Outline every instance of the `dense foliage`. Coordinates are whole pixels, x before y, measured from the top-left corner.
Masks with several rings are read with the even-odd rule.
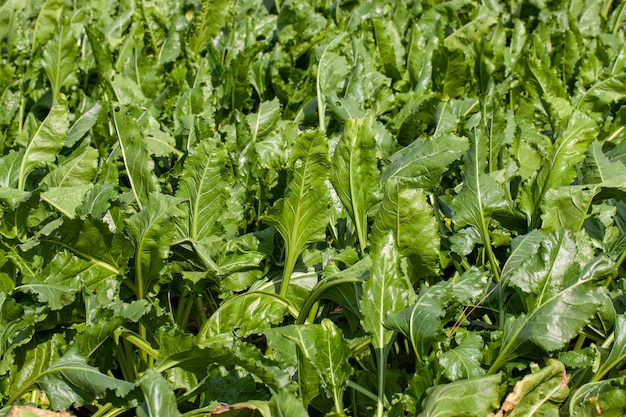
[[[626,356],[626,199],[626,39],[626,0],[409,1],[107,0],[4,0],[0,6],[0,399],[2,416],[23,405],[95,416],[341,416],[622,416],[626,407],[626,379],[621,372]]]

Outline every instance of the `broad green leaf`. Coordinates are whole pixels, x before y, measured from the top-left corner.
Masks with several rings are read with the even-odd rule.
[[[479,130],[470,135],[470,147],[464,159],[465,165],[462,191],[452,200],[453,219],[457,227],[472,226],[477,230],[487,251],[492,271],[499,281],[499,266],[492,252],[489,230],[491,216],[495,213],[505,211],[509,205],[503,189],[491,173],[484,173],[489,157],[486,136]]]
[[[439,385],[428,390],[426,398],[423,403],[423,411],[417,417],[438,417],[461,416],[484,417],[493,411],[498,405],[501,375],[497,374],[478,378],[457,381],[447,384]]]
[[[290,277],[298,257],[308,244],[324,240],[326,227],[328,220],[329,192],[325,183],[329,166],[327,141],[323,132],[309,131],[300,135],[294,146],[290,159],[291,174],[285,196],[274,204],[269,213],[264,219],[269,224],[276,228],[285,241],[285,263],[283,279],[280,292],[282,297],[286,295]]]
[[[234,297],[225,302],[212,314],[199,331],[198,338],[200,342],[218,334],[236,330],[239,335],[244,337],[261,332],[272,325],[280,323],[290,307],[290,303],[278,295],[267,292],[256,292],[252,291]]]
[[[299,399],[294,395],[287,391],[282,391],[274,395],[273,395],[269,402],[271,415],[273,417],[308,417],[309,415]]]
[[[499,412],[501,412],[512,417],[535,417],[554,414],[558,415],[559,406],[569,396],[569,390],[565,366],[561,363],[555,360],[550,360],[547,366],[536,372],[527,375],[520,381],[516,383],[514,389],[506,398]]]
[[[401,37],[393,22],[388,20],[374,19],[373,24],[378,55],[387,75],[395,80],[401,79],[403,75],[400,70],[404,65],[404,58],[405,52],[402,44]]]
[[[148,294],[154,281],[160,277],[160,272],[164,265],[164,261],[168,257],[172,238],[175,232],[175,226],[174,219],[184,214],[178,207],[182,200],[172,196],[157,193],[151,196],[148,204],[139,212],[127,219],[127,231],[135,244],[135,290],[138,298],[142,299]]]
[[[184,223],[184,237],[188,237],[194,240],[201,240],[212,236],[219,228],[218,220],[221,213],[227,209],[226,205],[233,183],[232,173],[228,165],[228,158],[226,150],[222,143],[214,139],[201,141],[193,148],[185,162],[176,196],[185,200],[189,207],[188,216]]]
[[[190,26],[190,31],[188,35],[188,44],[196,59],[199,59],[199,54],[203,52],[212,39],[218,34],[226,22],[227,16],[231,3],[226,0],[203,0],[198,8],[193,15],[193,19]]]
[[[65,187],[82,186],[90,183],[95,175],[98,162],[98,151],[92,147],[87,146],[78,149],[66,158],[59,157],[56,166],[41,182],[49,187]]]
[[[479,377],[485,375],[486,371],[480,366],[483,357],[484,343],[480,335],[476,333],[466,332],[456,334],[455,339],[457,346],[443,353],[439,358],[439,363],[443,369],[443,373],[449,380],[454,381]]]
[[[606,258],[598,257],[587,264],[579,274],[571,276],[571,272],[564,276],[555,275],[553,283],[551,270],[543,272],[531,270],[523,281],[523,275],[516,279],[517,285],[543,292],[535,295],[527,294],[527,312],[515,317],[507,317],[504,324],[501,350],[490,368],[490,373],[499,370],[505,362],[517,356],[517,351],[524,343],[531,342],[548,352],[560,349],[575,336],[595,313],[604,299],[602,288],[597,286],[596,281],[613,276],[616,266]],[[566,261],[558,259],[547,265],[550,269],[556,267],[566,273],[567,268]],[[539,279],[531,277],[530,273],[537,273]]]
[[[61,24],[58,30],[58,34],[47,43],[43,50],[42,66],[48,78],[52,85],[52,100],[56,100],[62,88],[66,86],[73,81],[71,77],[73,76],[77,68],[78,45],[70,26],[66,24]]]
[[[594,197],[596,193],[595,189],[589,189],[585,186],[579,186],[573,185],[555,188],[548,190],[544,196],[541,207],[542,216],[542,230],[547,231],[565,229],[575,232],[581,229],[586,218]]]
[[[0,158],[0,186],[4,188],[12,187],[13,188],[17,187],[18,183],[20,168],[24,152],[23,150],[18,151],[12,150],[10,152]]]
[[[53,105],[44,121],[38,126],[36,130],[29,139],[26,145],[20,166],[18,176],[18,189],[24,191],[28,175],[34,170],[38,168],[43,168],[54,162],[65,141],[65,136],[69,128],[69,117],[67,105],[67,101],[64,96],[59,96]]]
[[[76,210],[82,203],[87,193],[93,188],[91,184],[85,184],[83,185],[61,187],[51,187],[48,191],[41,193],[40,198],[46,202],[63,215],[69,218],[74,218],[76,214]]]
[[[31,49],[31,54],[36,49],[37,44],[42,45],[44,44],[53,37],[63,12],[64,0],[46,0],[39,10],[39,13],[34,23],[32,44]]]
[[[345,38],[346,33],[341,33],[335,37],[323,48],[319,58],[317,70],[316,83],[318,117],[319,121],[319,131],[326,134],[326,106],[327,96],[332,96],[338,84],[349,71],[349,67],[342,56],[332,52]]]
[[[98,369],[88,365],[85,359],[73,351],[69,351],[61,358],[48,367],[37,379],[37,383],[46,393],[50,401],[51,407],[56,410],[67,409],[72,405],[79,406],[90,403],[97,399],[111,399],[111,393],[120,398],[126,396],[131,390],[135,388],[135,384],[122,380],[116,379],[101,373]]]
[[[603,153],[601,143],[594,139],[587,151],[587,157],[585,161],[586,171],[583,180],[585,184],[589,184],[590,188],[593,184],[597,187],[610,188],[615,188],[626,192],[626,166],[619,159],[612,161]]]
[[[351,351],[340,330],[329,319],[325,319],[319,324],[297,327],[297,336],[293,339],[302,353],[301,357],[306,357],[317,371],[322,385],[328,396],[333,398],[335,406],[334,411],[338,414],[343,414],[343,394],[345,390],[350,376],[354,371],[348,362],[351,356]],[[300,378],[306,378],[306,374],[300,374]]]
[[[67,149],[72,147],[89,132],[96,122],[102,109],[102,106],[100,102],[96,102],[79,117],[72,125],[67,135],[64,145]]]
[[[207,367],[212,364],[216,364],[220,366],[238,366],[259,380],[268,387],[276,392],[285,389],[293,388],[290,372],[278,366],[279,364],[267,358],[254,346],[246,343],[227,332],[204,340],[190,349],[179,352],[159,360],[155,366],[155,371],[162,372],[173,367],[179,367],[194,373],[202,378],[206,377]]]
[[[619,377],[595,382],[590,382],[582,386],[573,393],[569,402],[569,412],[571,416],[582,417],[598,417],[598,409],[601,410],[601,416],[606,417],[620,417],[623,413],[624,407],[626,407],[626,377]]]
[[[416,187],[431,191],[438,186],[442,176],[450,164],[460,158],[468,148],[467,139],[453,134],[447,134],[437,137],[421,137],[397,152],[390,157],[390,164],[384,170],[381,176],[381,182],[385,183],[394,178],[399,178]]]
[[[126,108],[120,105],[116,105],[111,108],[111,119],[118,141],[131,190],[138,206],[141,210],[148,203],[151,197],[158,189],[157,179],[154,173],[154,163],[147,150],[146,138],[140,133],[138,122],[127,112]]]
[[[594,110],[596,109],[601,111],[611,104],[617,102],[626,98],[626,74],[617,74],[598,82],[593,85],[582,95],[576,99],[576,107],[582,110]]]
[[[376,144],[374,136],[374,117],[369,117],[361,119],[351,119],[346,122],[343,134],[336,149],[330,173],[330,179],[332,184],[355,226],[358,234],[362,254],[367,246],[368,225],[367,215],[372,206],[376,201],[379,188],[378,181],[378,162],[376,156]]]
[[[105,215],[110,207],[112,202],[118,198],[118,193],[114,186],[110,184],[95,184],[93,188],[89,191],[88,191],[83,200],[82,205],[76,208],[76,214],[83,216],[90,215],[98,219],[102,219]]]
[[[385,388],[385,380],[387,357],[394,338],[395,331],[387,329],[384,325],[385,319],[390,315],[399,312],[409,306],[415,299],[415,295],[409,282],[400,269],[401,259],[392,233],[388,233],[377,242],[372,255],[373,260],[372,273],[363,285],[363,293],[360,305],[362,314],[361,323],[364,329],[372,338],[372,344],[376,352],[378,376],[378,397],[382,398]],[[378,407],[378,415],[382,415],[383,404],[379,400]]]
[[[181,415],[177,407],[174,393],[163,376],[152,369],[148,369],[137,383],[144,395],[145,401],[138,406],[136,411],[138,417],[154,417],[166,415],[176,417]]]
[[[119,274],[125,268],[132,251],[132,246],[125,236],[118,232],[112,232],[106,224],[99,220],[87,218],[84,222],[80,220],[65,220],[61,226],[46,236],[41,236],[40,240],[54,244],[67,249],[79,257],[84,259],[115,274]],[[85,283],[89,286],[93,283]]]
[[[111,271],[99,265],[78,258],[65,251],[58,253],[43,270],[40,277],[32,279],[24,279],[22,285],[16,288],[20,291],[34,293],[40,302],[47,304],[51,310],[58,310],[68,305],[74,301],[76,293],[80,291],[84,283],[91,285],[113,274]]]
[[[446,101],[452,98],[458,98],[462,96],[470,90],[471,82],[471,72],[468,67],[468,62],[462,50],[449,50],[444,47],[440,47],[434,54],[432,75],[433,89],[440,94],[442,99]]]
[[[253,142],[263,141],[272,131],[280,120],[282,115],[281,110],[280,101],[276,98],[272,100],[260,103],[257,113],[251,113],[246,116],[251,132]]]
[[[375,216],[371,234],[372,241],[377,242],[385,239],[388,232],[392,233],[396,245],[402,255],[408,257],[414,265],[417,272],[421,275],[437,274],[439,267],[439,260],[440,240],[437,222],[434,216],[433,209],[427,202],[427,197],[423,190],[411,188],[400,181],[388,181],[386,187],[384,198]]]

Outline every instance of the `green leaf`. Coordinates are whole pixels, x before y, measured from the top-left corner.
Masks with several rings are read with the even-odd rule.
[[[267,292],[258,292],[252,291],[234,297],[223,303],[204,324],[197,335],[200,342],[218,334],[235,330],[242,337],[261,332],[272,325],[280,323],[290,307],[290,303],[278,295]]]
[[[394,338],[395,331],[389,330],[384,326],[384,322],[387,317],[404,309],[414,301],[415,295],[409,282],[400,269],[401,259],[392,233],[388,233],[377,242],[373,256],[372,273],[363,285],[363,294],[360,305],[362,313],[361,323],[365,331],[372,336],[372,344],[376,352],[378,375],[378,416],[382,415],[383,407],[382,399],[385,388],[385,380],[387,357]]]
[[[346,33],[340,33],[331,40],[323,49],[319,57],[316,80],[317,103],[319,124],[319,131],[326,134],[326,108],[327,96],[332,96],[337,86],[344,76],[348,74],[349,68],[345,59],[341,56],[332,52],[345,38]]]
[[[142,299],[149,292],[154,281],[159,279],[161,270],[169,254],[169,251],[175,231],[175,224],[173,220],[184,213],[178,207],[182,199],[158,193],[151,196],[149,203],[138,213],[127,219],[127,231],[135,244],[135,282],[137,298]]]
[[[55,30],[62,15],[64,2],[63,0],[46,0],[39,10],[39,13],[34,24],[31,52],[34,52],[37,42],[40,46],[45,43],[54,36]]]
[[[595,189],[590,190],[585,186],[565,186],[548,190],[544,196],[541,207],[542,215],[542,229],[548,231],[566,229],[576,232],[581,229],[586,218],[594,197],[597,194]]]
[[[373,24],[376,43],[378,54],[385,70],[386,75],[396,80],[402,79],[402,74],[399,70],[404,67],[404,59],[405,52],[402,44],[401,37],[393,22],[388,20],[374,19]]]
[[[269,402],[271,414],[274,417],[308,417],[309,415],[299,399],[291,393],[285,390],[273,395]]]
[[[439,385],[427,391],[427,396],[423,403],[423,411],[417,417],[438,417],[461,416],[484,417],[494,410],[498,404],[501,375],[497,374],[484,377],[458,381],[447,384]]]
[[[604,109],[609,105],[615,102],[626,99],[626,74],[617,74],[598,82],[593,85],[581,96],[577,98],[575,106],[582,110],[599,110]]]
[[[443,47],[434,53],[432,77],[433,90],[439,93],[445,102],[451,98],[457,98],[465,94],[471,84],[471,72],[468,67],[468,63],[462,50],[450,50]]]
[[[582,386],[573,393],[569,402],[569,412],[571,416],[584,417],[597,417],[600,409],[603,417],[617,417],[621,416],[626,405],[626,377],[619,377],[600,381],[588,383]]]
[[[138,123],[127,111],[125,107],[118,105],[111,108],[111,119],[118,141],[131,190],[139,208],[143,208],[149,201],[152,194],[156,193],[158,186],[156,177],[154,174],[154,163],[147,151],[147,147],[146,138],[140,133]]]
[[[201,141],[193,148],[185,162],[176,196],[187,201],[189,214],[184,224],[184,236],[196,240],[201,240],[212,236],[219,228],[218,219],[227,208],[226,205],[233,183],[232,173],[228,165],[228,158],[226,150],[223,144],[215,139]]]
[[[90,131],[98,119],[102,106],[99,101],[98,101],[81,114],[81,115],[72,125],[67,135],[64,145],[67,148],[71,148]]]
[[[514,389],[506,398],[499,412],[512,417],[528,417],[549,415],[547,412],[558,413],[560,403],[564,402],[569,394],[569,390],[565,366],[561,363],[555,360],[549,360],[548,365],[540,370],[531,374],[526,375],[522,380],[516,383]]]
[[[152,369],[148,369],[140,379],[138,383],[144,396],[145,400],[136,410],[138,417],[154,417],[166,415],[176,417],[182,415],[178,410],[174,393],[163,376]]]
[[[325,182],[329,167],[327,141],[323,133],[316,131],[309,131],[301,134],[294,145],[293,152],[290,156],[291,175],[284,197],[275,203],[264,220],[277,229],[285,241],[285,264],[283,278],[280,291],[282,298],[286,295],[290,277],[298,257],[308,244],[324,240],[326,227],[328,221],[329,191]]]
[[[42,66],[46,74],[52,85],[52,98],[54,102],[59,95],[62,87],[66,87],[71,82],[77,66],[78,45],[70,26],[62,23],[59,27],[57,36],[53,38],[46,45],[43,50]]]
[[[374,136],[374,117],[368,117],[361,119],[351,119],[346,122],[343,134],[335,151],[333,162],[330,173],[330,179],[332,184],[355,226],[358,234],[362,254],[367,246],[368,225],[367,215],[371,208],[376,202],[379,189],[378,180],[378,171],[376,155],[376,144]]]
[[[92,188],[91,184],[62,187],[51,187],[48,191],[41,193],[40,198],[48,203],[63,215],[69,218],[74,218],[76,214],[76,210],[82,203],[86,195]]]
[[[193,15],[193,19],[190,26],[190,31],[188,35],[188,44],[196,59],[199,59],[199,54],[205,50],[208,44],[220,31],[225,24],[228,11],[231,6],[230,2],[226,0],[203,0],[200,5]]]
[[[585,174],[583,180],[585,184],[594,185],[597,187],[619,189],[626,192],[626,166],[619,159],[612,161],[603,153],[601,143],[594,139],[587,151],[587,157],[585,161]]]
[[[61,358],[48,367],[37,380],[38,385],[45,391],[50,401],[51,407],[56,410],[67,409],[72,405],[77,406],[88,404],[97,399],[104,399],[111,400],[111,393],[118,397],[125,397],[131,390],[135,388],[135,384],[102,374],[98,369],[88,365],[83,357],[70,350]]]
[[[98,162],[98,151],[90,146],[76,149],[72,154],[66,158],[59,157],[56,166],[41,182],[49,187],[63,187],[82,186],[90,183],[95,175]]]
[[[522,242],[518,248],[519,252],[525,252],[528,257],[526,261],[520,263],[518,268],[510,270],[504,278],[505,282],[513,284],[523,291],[526,312],[516,317],[507,317],[504,324],[502,346],[497,358],[490,367],[490,374],[498,370],[507,361],[517,356],[517,352],[526,342],[531,342],[548,352],[560,349],[576,335],[595,313],[604,299],[602,288],[595,282],[615,275],[615,266],[608,258],[598,257],[586,264],[582,271],[577,263],[572,263],[580,254],[575,251],[574,243],[567,233],[550,234],[539,244],[539,253],[535,255],[527,251],[537,248],[536,241]]]
[[[100,267],[75,257],[66,252],[59,252],[44,269],[41,275],[44,279],[38,278],[24,279],[23,284],[16,288],[24,292],[28,292],[36,294],[39,301],[49,306],[51,310],[58,310],[72,303],[76,297],[76,293],[80,291],[83,283],[83,277],[88,278],[93,272],[101,279],[107,276],[111,275],[111,271],[105,269],[98,271],[90,271],[91,268],[100,268]]]
[[[250,128],[253,142],[255,143],[264,139],[270,134],[280,120],[282,115],[280,102],[276,97],[273,100],[260,103],[257,113],[251,113],[246,116],[246,118]]]
[[[281,390],[293,388],[290,373],[282,368],[275,362],[266,358],[256,347],[246,343],[235,337],[230,333],[222,333],[222,334],[206,339],[191,348],[169,356],[160,360],[156,365],[155,370],[162,372],[173,367],[179,367],[194,373],[202,378],[206,377],[207,367],[212,364],[216,364],[220,366],[238,366],[259,380],[268,387],[276,392]]]
[[[296,330],[297,335],[294,339],[303,357],[310,361],[317,372],[322,385],[328,396],[333,398],[335,406],[334,411],[339,414],[343,414],[343,394],[353,370],[349,362],[351,351],[340,330],[329,319],[324,319],[321,323],[305,326],[299,326]],[[300,378],[307,378],[307,374],[299,374]]]
[[[437,222],[434,216],[432,207],[428,204],[426,195],[423,190],[411,188],[399,181],[387,181],[384,198],[375,216],[371,236],[373,242],[385,239],[386,234],[391,232],[398,248],[402,254],[410,259],[419,273],[424,275],[437,274],[439,269],[439,260],[440,240]]]
[[[453,134],[446,134],[438,137],[422,137],[414,141],[394,154],[389,158],[391,163],[384,170],[381,176],[381,182],[385,183],[394,178],[398,178],[413,186],[431,191],[438,186],[442,176],[450,164],[461,157],[468,147],[467,139]]]
[[[470,137],[470,147],[464,159],[465,165],[463,187],[461,191],[452,201],[453,219],[457,227],[463,227],[469,225],[475,228],[479,233],[488,255],[492,271],[499,282],[499,266],[492,250],[489,229],[491,217],[494,213],[503,212],[508,208],[508,202],[504,190],[491,173],[485,173],[489,155],[485,136],[482,131],[476,131]]]
[[[595,371],[595,375],[592,380],[592,382],[598,381],[613,369],[616,369],[617,365],[626,358],[626,318],[622,315],[618,315],[614,324],[614,331],[615,337],[609,354],[603,362],[599,369]]]
[[[49,164],[54,162],[58,153],[63,146],[69,126],[69,117],[67,105],[67,101],[64,96],[59,96],[52,106],[46,118],[39,126],[27,142],[19,169],[18,178],[18,189],[25,190],[27,176],[34,170],[38,168],[44,168]]]
[[[485,375],[486,371],[480,367],[483,354],[484,344],[480,335],[475,333],[467,332],[465,333],[458,333],[455,337],[456,347],[443,353],[439,358],[439,364],[442,366],[444,375],[450,380],[454,381],[462,379],[469,379],[479,377]]]

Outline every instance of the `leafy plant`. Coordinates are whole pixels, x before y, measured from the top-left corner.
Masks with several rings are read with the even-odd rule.
[[[119,415],[450,416],[618,416],[624,407],[626,210],[625,43],[626,1],[476,2],[399,1],[105,0],[7,0],[0,5],[0,390],[0,416],[43,412],[110,417]]]

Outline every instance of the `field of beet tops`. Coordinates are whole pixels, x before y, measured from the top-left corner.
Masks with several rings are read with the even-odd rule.
[[[0,0],[0,417],[332,417],[619,417],[626,413],[626,0]]]

